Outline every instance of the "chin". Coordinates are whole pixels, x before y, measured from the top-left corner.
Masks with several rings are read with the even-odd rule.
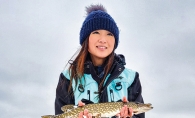
[[[98,58],[102,58],[103,59],[109,56],[107,55],[97,55]]]

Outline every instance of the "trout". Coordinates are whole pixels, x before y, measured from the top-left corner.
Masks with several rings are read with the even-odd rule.
[[[75,107],[74,105],[66,105],[61,108],[64,113],[56,115],[46,115],[41,117],[44,118],[78,118],[79,113],[84,111],[84,109],[87,109],[89,113],[91,113],[93,117],[99,117],[97,118],[106,117],[110,117],[114,116],[119,113],[120,113],[121,108],[125,105],[127,105],[127,107],[131,107],[133,110],[133,114],[138,114],[146,112],[152,109],[153,109],[152,104],[148,103],[147,104],[135,102],[108,102],[106,103],[99,103],[89,104],[82,106]]]

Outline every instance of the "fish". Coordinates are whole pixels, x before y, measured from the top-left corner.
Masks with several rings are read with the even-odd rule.
[[[64,113],[56,115],[45,115],[40,117],[45,118],[78,118],[79,113],[84,111],[84,109],[87,109],[89,113],[93,114],[92,115],[92,116],[100,118],[103,117],[110,117],[114,116],[119,113],[120,113],[121,108],[125,105],[127,105],[127,107],[131,107],[133,111],[133,114],[138,114],[146,112],[152,109],[153,109],[152,105],[151,103],[147,103],[131,102],[107,102],[105,103],[100,103],[88,104],[83,106],[79,106],[75,107],[74,105],[66,105],[61,108],[61,109]]]

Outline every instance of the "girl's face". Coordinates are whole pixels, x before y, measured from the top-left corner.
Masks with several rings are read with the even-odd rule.
[[[95,61],[96,65],[98,65],[102,64],[106,57],[113,51],[115,43],[115,39],[113,34],[110,32],[106,30],[96,30],[90,33],[92,34],[89,35],[89,39],[88,50],[91,56],[93,63],[94,63]]]

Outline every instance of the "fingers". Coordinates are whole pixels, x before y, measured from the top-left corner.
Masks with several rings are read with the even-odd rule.
[[[123,105],[125,106],[121,109],[120,113],[121,111],[120,116],[123,117],[132,117],[133,115],[133,110],[130,106],[130,108],[127,107],[127,105]],[[124,96],[122,100],[124,102],[128,102],[127,98]]]
[[[84,106],[86,104],[81,101],[79,101],[78,104],[78,106]]]
[[[119,113],[115,115],[116,118],[120,118],[120,113]]]
[[[124,102],[128,102],[127,98],[125,97],[123,97],[122,101]]]
[[[79,113],[78,118],[83,118],[85,115],[85,118],[86,118],[86,117],[88,114],[88,110],[85,109],[84,111]],[[78,106],[84,106],[86,104],[81,101],[79,101],[78,104]],[[89,118],[91,118],[90,116]]]
[[[127,105],[124,105],[124,106],[121,110],[120,116],[123,117],[127,117],[128,115],[128,109]]]
[[[118,116],[123,117],[124,117],[125,112],[125,108],[126,104],[125,106],[121,108],[120,113],[119,112]]]
[[[92,114],[90,113],[88,113],[88,118],[92,118]]]
[[[132,117],[133,115],[133,109],[131,107],[127,110],[129,110],[129,116]]]
[[[128,113],[128,108],[125,104],[124,108],[125,106],[124,114],[124,116],[125,118],[130,115]]]
[[[133,112],[132,108],[128,108],[127,105],[123,105],[125,106],[121,108],[123,109],[121,109],[119,114],[115,115],[118,117],[124,117],[124,118],[128,117],[132,117],[133,116]]]
[[[83,114],[84,116],[83,112],[80,112],[78,118],[83,118]]]
[[[86,108],[84,111],[84,116],[88,116],[88,110]]]
[[[89,111],[86,109],[82,112],[80,112],[78,118],[92,118],[92,114],[87,112]]]

